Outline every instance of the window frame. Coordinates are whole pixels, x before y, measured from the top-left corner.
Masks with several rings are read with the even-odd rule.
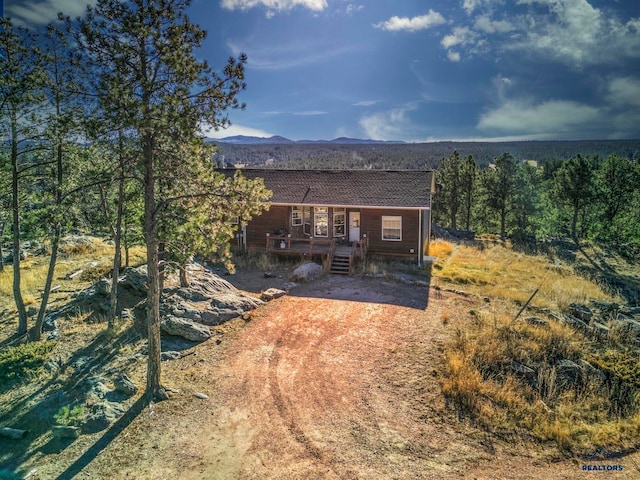
[[[312,231],[311,227],[312,221],[311,207],[304,207],[304,205],[302,209],[303,211],[303,234],[307,236],[311,236]]]
[[[302,226],[304,222],[303,213],[303,207],[299,206],[294,206],[292,207],[291,216],[291,226],[294,227]]]
[[[313,231],[314,233],[314,237],[323,238],[329,238],[329,211],[328,207],[314,207],[314,213],[313,217],[314,225]],[[325,230],[325,234],[318,233],[318,228],[324,224]],[[325,218],[324,222],[321,219],[323,217]]]
[[[342,237],[346,236],[346,208],[342,207],[333,208],[333,217],[332,221],[333,229],[333,237]],[[342,223],[337,223],[336,220],[342,217]],[[340,234],[338,230],[341,226],[342,231]]]
[[[402,242],[402,216],[394,216],[386,215],[382,216],[381,227],[381,239],[384,241],[389,241]],[[399,238],[389,238],[389,230],[398,231],[399,233]],[[399,222],[399,227],[392,227],[388,225],[385,226],[385,222]]]

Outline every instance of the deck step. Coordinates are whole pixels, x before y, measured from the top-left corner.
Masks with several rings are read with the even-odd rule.
[[[334,274],[338,274],[349,275],[350,273],[350,256],[334,256],[330,269],[330,273]]]

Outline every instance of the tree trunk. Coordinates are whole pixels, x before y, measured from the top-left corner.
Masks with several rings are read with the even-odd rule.
[[[186,264],[181,266],[179,270],[180,286],[185,288],[190,286],[188,275],[187,268]]]
[[[0,272],[4,272],[4,255],[2,247],[3,240],[6,223],[5,221],[4,221],[0,223]]]
[[[56,264],[60,237],[61,235],[61,228],[59,224],[54,227],[54,235],[52,239],[52,250],[43,293],[40,307],[32,333],[32,338],[35,342],[41,339],[42,330],[52,283]]]
[[[54,232],[52,240],[52,250],[40,308],[37,317],[32,336],[33,340],[40,340],[49,297],[55,269],[57,258],[59,243],[62,232],[62,228],[57,215],[61,214],[60,210],[62,201],[63,165],[63,147],[61,138],[58,138],[55,151],[56,165],[56,171],[55,202],[56,210],[54,213]],[[60,113],[59,96],[56,105],[58,116]]]
[[[119,161],[120,177],[118,183],[118,195],[116,219],[116,223],[113,229],[114,249],[114,253],[111,288],[110,295],[110,306],[108,318],[108,329],[113,330],[115,323],[115,319],[117,312],[118,288],[118,283],[121,261],[121,248],[122,224],[124,197],[124,162],[122,137],[120,134],[119,139]]]
[[[27,314],[23,298],[21,292],[20,259],[20,225],[19,182],[17,136],[17,120],[15,111],[13,111],[11,121],[11,151],[12,173],[12,211],[13,245],[13,292],[15,304],[18,312],[18,335],[22,335],[27,333]]]
[[[579,212],[579,208],[578,207],[574,207],[571,230],[571,235],[573,239],[576,239],[576,233],[577,221]]]
[[[159,302],[160,298],[158,260],[158,237],[156,216],[155,191],[155,183],[153,139],[150,133],[144,133],[144,154],[145,168],[144,191],[144,209],[145,239],[147,251],[148,291],[147,299],[148,351],[146,395],[149,400],[154,399],[164,400],[168,398],[167,394],[160,384],[161,373],[160,319],[159,314]]]
[[[504,241],[506,237],[506,209],[503,208],[500,213],[500,237],[502,241]]]

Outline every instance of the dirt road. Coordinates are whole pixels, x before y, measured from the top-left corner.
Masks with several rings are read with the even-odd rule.
[[[465,478],[566,479],[587,476],[577,461],[561,460],[555,449],[520,445],[508,438],[499,439],[458,419],[454,411],[446,407],[438,383],[437,372],[442,361],[442,344],[458,328],[464,328],[475,300],[448,293],[436,295],[425,287],[378,279],[330,277],[305,285],[253,312],[250,322],[235,320],[218,331],[218,340],[213,339],[196,348],[196,354],[163,364],[165,383],[180,390],[171,400],[147,408],[81,471],[93,477],[110,478],[244,479],[416,479]],[[607,478],[633,478],[631,468],[622,473],[607,473]],[[194,392],[206,393],[208,399],[195,398]]]

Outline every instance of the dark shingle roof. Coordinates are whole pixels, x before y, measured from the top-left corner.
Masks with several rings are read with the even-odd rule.
[[[262,178],[267,188],[273,192],[271,204],[331,206],[413,208],[430,209],[431,191],[433,180],[433,171],[393,171],[371,170],[288,170],[266,169],[241,169],[242,174],[249,179]],[[227,169],[221,172],[231,176],[236,171]]]

